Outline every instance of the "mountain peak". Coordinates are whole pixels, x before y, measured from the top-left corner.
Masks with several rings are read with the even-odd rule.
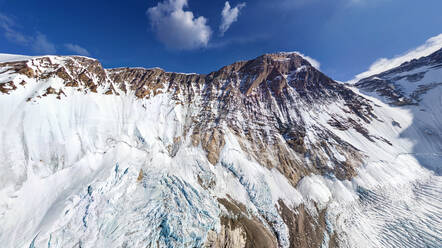
[[[90,234],[93,239],[90,246],[136,246],[150,240],[162,247],[200,246],[241,238],[238,243],[253,246],[258,237],[268,237],[265,247],[320,247],[324,237],[337,237],[334,228],[328,228],[328,212],[334,201],[355,201],[368,195],[367,185],[362,172],[374,172],[372,178],[397,180],[397,168],[404,166],[402,161],[414,161],[408,139],[401,141],[401,129],[409,126],[412,116],[400,116],[401,110],[388,108],[381,102],[373,101],[324,75],[300,53],[275,53],[262,55],[252,60],[233,63],[207,75],[166,72],[162,69],[128,68],[103,69],[99,61],[80,56],[51,56],[35,57],[0,63],[0,107],[2,111],[0,141],[4,144],[0,150],[1,166],[8,173],[7,189],[14,189],[7,200],[11,205],[0,204],[0,214],[4,219],[0,232],[12,237],[19,232],[27,232],[21,239],[39,247],[49,243],[71,247]],[[425,142],[418,154],[436,154],[440,145],[438,138],[440,120],[436,118],[434,127],[422,126]],[[435,71],[417,71],[410,73],[393,75],[395,79],[417,80]],[[390,163],[392,169],[384,174],[377,174],[382,163]],[[36,217],[30,222],[25,218],[17,218],[18,214]],[[46,197],[33,197],[34,188]],[[101,230],[112,230],[112,243],[108,242],[109,233]],[[17,247],[17,237],[7,247]],[[40,226],[48,227],[47,231],[37,232]],[[29,206],[24,213],[17,206]],[[184,241],[173,237],[191,237]],[[436,65],[429,65],[426,70],[433,70]],[[368,163],[380,160],[371,167]],[[34,187],[35,182],[44,186]],[[51,218],[45,218],[51,210]],[[241,247],[232,242],[232,247]]]
[[[277,53],[267,53],[260,56],[254,59],[247,61],[247,64],[254,66],[261,65],[275,67],[284,71],[290,71],[295,70],[302,66],[314,66],[309,62],[309,58],[304,56],[299,53],[295,52],[279,52]]]
[[[212,79],[225,79],[235,77],[241,82],[237,85],[246,96],[250,96],[261,90],[272,92],[277,95],[281,94],[283,90],[289,87],[302,91],[308,88],[312,90],[321,83],[332,84],[337,83],[327,77],[314,67],[308,60],[309,58],[302,55],[296,52],[281,52],[277,53],[267,53],[250,60],[237,62],[222,68],[218,71],[210,73],[208,77]]]

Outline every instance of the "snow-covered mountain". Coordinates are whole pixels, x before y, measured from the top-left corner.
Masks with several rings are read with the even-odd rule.
[[[0,243],[7,247],[396,247],[439,247],[442,242],[442,180],[440,176],[442,157],[442,59],[439,52],[361,81],[352,87],[334,81],[316,69],[299,53],[266,54],[253,60],[234,63],[208,75],[171,73],[159,69],[129,68],[104,69],[97,60],[76,56],[17,57],[4,55],[0,58],[0,126]]]

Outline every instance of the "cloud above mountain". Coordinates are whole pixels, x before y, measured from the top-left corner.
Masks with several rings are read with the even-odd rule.
[[[165,0],[167,1],[160,2],[155,6],[148,9],[146,13],[151,23],[153,29],[156,34],[157,38],[169,48],[181,50],[189,50],[204,47],[206,47],[210,39],[212,32],[211,28],[207,24],[207,20],[204,16],[195,17],[192,11],[185,11],[183,7],[188,7],[188,0]]]
[[[405,53],[400,55],[398,55],[392,58],[379,58],[370,66],[368,70],[359,74],[355,76],[356,77],[348,82],[350,83],[355,83],[360,80],[367,77],[378,74],[382,72],[396,67],[401,65],[402,63],[425,56],[427,56],[442,48],[442,33],[438,35],[430,38],[424,43],[424,44]]]
[[[16,23],[10,18],[7,16],[0,13],[0,27],[3,31],[4,32],[4,36],[9,40],[16,43],[25,44],[29,42],[27,37],[21,33],[15,30]]]
[[[14,20],[9,17],[5,15],[0,13],[0,28],[3,32],[3,33],[7,40],[14,43],[31,48],[34,52],[48,54],[55,54],[56,50],[55,45],[47,39],[46,35],[39,32],[36,33],[36,35],[28,35],[21,32],[16,29],[18,29],[18,25]]]
[[[56,53],[56,49],[54,44],[47,39],[46,35],[45,35],[41,33],[37,33],[35,37],[31,37],[29,38],[31,41],[31,46],[35,52],[50,54],[54,54]]]
[[[66,49],[70,51],[75,53],[76,54],[84,56],[90,56],[90,54],[88,50],[76,44],[68,43],[66,44],[65,45]]]
[[[219,28],[221,37],[228,29],[229,29],[232,24],[232,23],[236,22],[240,13],[241,9],[245,7],[247,3],[241,3],[237,4],[234,8],[231,8],[230,4],[227,0],[223,9],[221,13],[222,19],[222,20],[221,24]]]
[[[20,25],[15,20],[8,16],[4,14],[0,13],[0,29],[3,33],[4,36],[8,41],[30,49],[34,52],[38,54],[56,54],[58,51],[56,44],[49,39],[46,34],[42,33],[38,31],[34,34],[29,34],[21,31]],[[88,50],[78,45],[69,43],[64,44],[64,48],[69,51],[79,55],[89,56],[90,54]]]

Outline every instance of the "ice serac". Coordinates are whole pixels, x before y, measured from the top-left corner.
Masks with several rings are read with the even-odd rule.
[[[425,100],[442,102],[439,71],[441,58],[433,55],[413,62],[416,66],[402,65],[399,77],[394,69],[378,77],[385,81],[413,74],[412,78],[431,86],[419,91],[419,102],[413,105],[395,106],[388,101],[400,101],[389,95],[398,94],[393,88],[386,99],[385,84],[364,79],[353,88],[330,79],[297,53],[264,54],[254,60],[237,62],[206,75],[165,72],[161,69],[127,68],[104,69],[98,61],[87,57],[71,56],[16,57],[0,64],[0,192],[0,242],[8,247],[175,247],[372,247],[405,246],[403,232],[389,231],[388,224],[410,216],[400,200],[388,195],[398,189],[410,189],[403,193],[407,204],[428,210],[431,216],[441,216],[438,187],[429,187],[439,182],[441,143],[441,110]],[[429,247],[440,243],[440,226],[437,221],[427,222],[434,227],[430,232],[419,220],[412,220],[403,230],[416,234],[412,240],[427,239]],[[385,204],[386,198],[398,213],[379,212],[378,204]],[[364,211],[382,217],[373,222],[363,215]],[[419,219],[425,220],[427,212],[419,212]]]

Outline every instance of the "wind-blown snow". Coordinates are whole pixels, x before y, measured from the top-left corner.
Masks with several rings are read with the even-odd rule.
[[[313,58],[303,54],[303,53],[296,51],[292,52],[280,52],[283,54],[287,54],[294,53],[300,56],[306,60],[314,67],[319,70],[320,68],[320,62]]]

